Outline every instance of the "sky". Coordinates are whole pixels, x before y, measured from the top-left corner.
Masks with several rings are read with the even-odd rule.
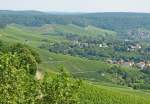
[[[0,0],[0,10],[36,10],[50,12],[141,12],[150,13],[150,0]]]

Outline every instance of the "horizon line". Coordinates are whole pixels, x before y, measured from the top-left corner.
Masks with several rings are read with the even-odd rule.
[[[49,13],[72,13],[70,14],[79,13],[142,13],[149,14],[150,12],[144,12],[138,11],[140,12],[136,11],[60,11],[62,10],[58,11],[60,10],[56,11],[58,10],[54,11],[48,10],[50,11],[46,10],[40,10],[28,9],[24,9],[20,10],[16,9],[0,9],[0,11],[17,11],[15,12],[19,11],[17,12],[30,11],[38,12]]]

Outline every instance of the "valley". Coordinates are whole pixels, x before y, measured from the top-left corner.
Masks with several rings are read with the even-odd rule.
[[[4,42],[8,46],[16,43],[20,43],[31,48],[36,51],[40,55],[41,61],[37,66],[39,70],[45,73],[49,73],[49,76],[52,77],[59,73],[61,66],[75,78],[81,79],[83,81],[83,85],[80,90],[80,94],[81,104],[149,104],[150,100],[149,101],[150,93],[149,94],[150,86],[150,55],[149,30],[149,25],[145,25],[148,27],[143,27],[144,29],[140,27],[135,28],[136,26],[129,24],[122,25],[124,24],[120,21],[126,22],[128,20],[124,17],[125,13],[121,13],[119,23],[114,24],[113,19],[119,17],[115,17],[116,13],[104,14],[100,15],[96,14],[90,15],[92,14],[81,14],[76,16],[70,15],[63,15],[65,16],[57,15],[52,15],[43,13],[41,15],[34,13],[27,16],[32,17],[36,16],[41,19],[37,22],[36,20],[29,18],[29,20],[24,19],[23,14],[14,13],[14,15],[18,15],[18,19],[23,17],[22,22],[19,22],[19,20],[14,21],[10,21],[0,28],[0,41]],[[127,18],[131,21],[133,17],[135,18],[139,16],[135,21],[143,21],[138,18],[143,18],[141,15],[149,17],[149,14],[128,14]],[[105,19],[105,16],[111,21],[109,25]],[[0,18],[4,19],[1,15],[4,15],[3,12],[0,12]],[[98,23],[95,22],[94,19],[98,19]],[[126,27],[127,25],[131,25],[131,27]],[[48,23],[44,23],[47,19]],[[67,17],[71,20],[66,20]],[[81,22],[86,21],[86,24]],[[30,22],[25,22],[30,20]],[[46,16],[50,16],[49,18]],[[43,20],[43,22],[39,21]],[[84,19],[82,17],[83,15]]]

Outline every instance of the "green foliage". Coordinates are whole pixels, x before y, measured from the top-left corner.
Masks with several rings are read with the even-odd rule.
[[[0,88],[0,94],[1,98],[0,99],[0,103],[5,104],[15,104],[19,103],[20,104],[31,103],[35,103],[39,94],[37,87],[36,87],[38,82],[34,79],[34,75],[35,75],[32,70],[35,70],[36,72],[36,62],[34,58],[29,51],[25,48],[21,47],[22,46],[18,44],[18,45],[16,44],[4,50],[0,55],[0,83],[1,81]]]
[[[41,63],[41,59],[38,53],[30,47],[28,45],[28,48],[33,56],[34,56],[35,59],[38,64]],[[26,45],[26,47],[27,47],[27,46]]]
[[[27,61],[32,62],[32,58],[28,58],[27,55],[31,55],[30,53],[26,52],[27,50],[21,47],[18,47],[21,45],[17,45],[10,48],[11,51],[3,53],[0,54],[0,83],[1,81],[0,88],[0,103],[5,104],[53,104],[77,104],[78,102],[78,97],[77,93],[80,86],[80,82],[79,81],[74,79],[68,74],[64,72],[62,72],[51,81],[46,78],[44,80],[40,81],[36,80],[35,78],[35,74],[30,71],[33,67],[32,68],[32,63],[24,63],[21,61],[26,61],[26,59],[28,59]]]
[[[45,96],[43,96],[43,100],[42,98],[44,104],[78,104],[79,102],[78,93],[81,83],[79,80],[75,80],[71,78],[69,74],[64,72],[63,70],[62,72],[55,77],[51,82],[49,80],[44,82],[44,84],[43,82],[44,88],[43,87],[42,91]]]
[[[21,44],[13,44],[15,45],[11,45],[8,49],[7,51],[13,54],[17,54],[19,57],[19,61],[18,65],[24,69],[28,70],[31,74],[35,75],[37,68],[37,61],[34,55],[32,53],[34,52],[32,52],[27,48],[23,45]]]
[[[20,56],[17,55],[19,54],[6,53],[1,55],[0,56],[0,83],[1,81],[0,88],[0,103],[5,104],[15,104],[20,103],[18,104],[32,103],[36,102],[36,98],[38,94],[38,93],[35,86],[36,85],[36,81],[34,80],[34,76],[30,74],[27,70],[23,69],[26,67],[26,64],[21,64],[20,66]]]
[[[8,24],[14,23],[29,26],[40,26],[46,24],[53,24],[51,23],[60,24],[64,24],[62,25],[69,24],[73,24],[81,26],[84,26],[93,25],[97,27],[102,27],[102,28],[114,30],[122,32],[123,31],[130,29],[141,27],[150,28],[149,21],[150,14],[140,13],[92,13],[84,14],[68,15],[70,14],[64,15],[66,14],[62,15],[58,14],[54,15],[35,11],[25,11],[21,12],[15,11],[0,11],[0,26],[3,27],[7,25]]]

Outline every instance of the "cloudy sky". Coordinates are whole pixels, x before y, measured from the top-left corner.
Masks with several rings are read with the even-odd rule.
[[[49,11],[68,12],[149,12],[150,14],[150,0],[0,0],[0,10],[32,10]]]

